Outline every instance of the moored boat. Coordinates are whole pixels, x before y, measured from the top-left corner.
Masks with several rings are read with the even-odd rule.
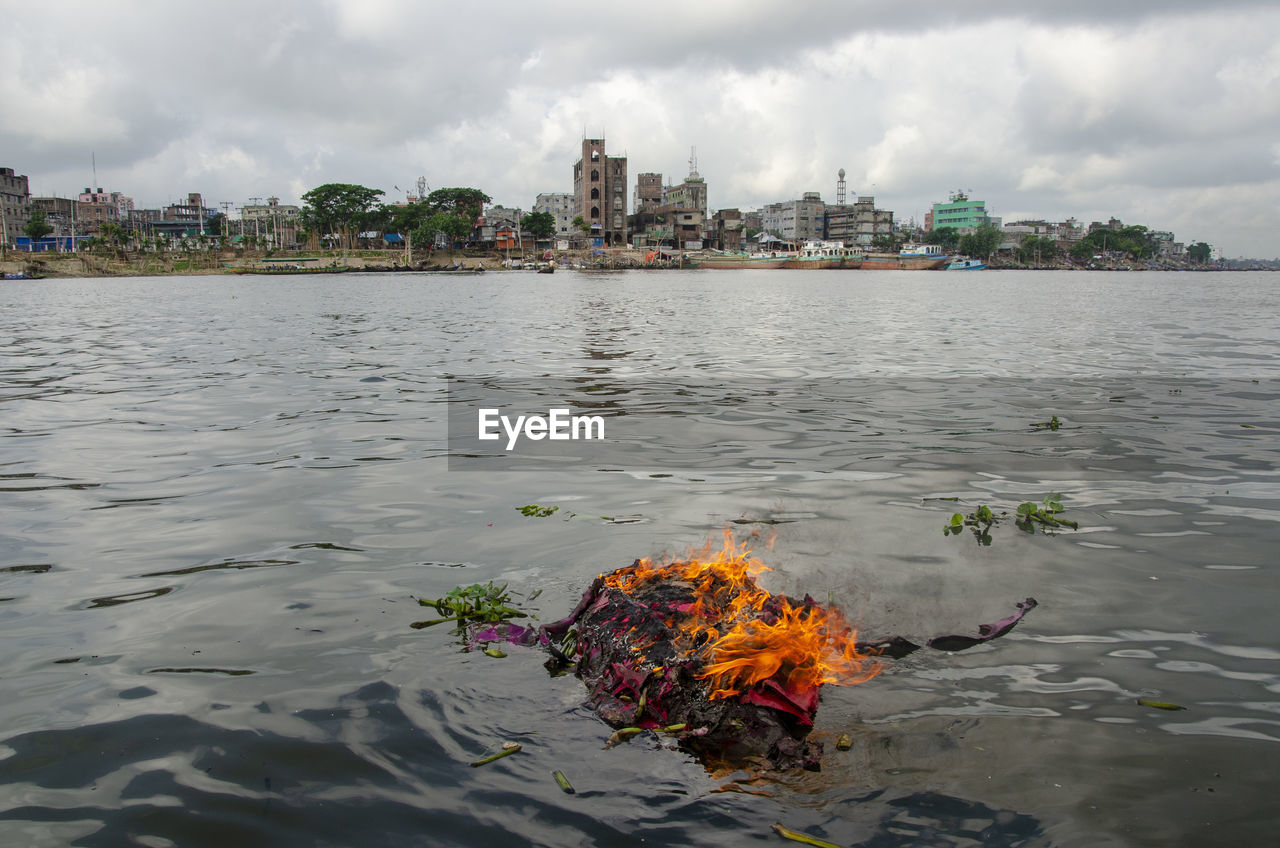
[[[944,270],[981,270],[987,268],[987,263],[982,260],[965,257],[956,257],[946,264]]]
[[[692,257],[698,268],[711,269],[782,268],[795,254],[785,251],[771,251],[751,254],[742,253],[716,252]]]
[[[793,269],[857,269],[861,267],[864,256],[863,251],[856,247],[847,247],[840,241],[809,240],[805,242],[798,254],[794,256],[781,267]]]
[[[233,267],[229,270],[236,274],[267,275],[274,276],[308,274],[339,273],[356,270],[344,265],[320,266],[308,266],[300,264],[273,264],[269,265]]]
[[[909,244],[903,246],[898,253],[867,253],[861,264],[862,269],[903,270],[933,270],[942,268],[950,258],[944,253],[941,245],[927,244],[916,245]]]

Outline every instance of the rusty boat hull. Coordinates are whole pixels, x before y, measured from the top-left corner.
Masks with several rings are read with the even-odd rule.
[[[946,256],[927,256],[905,255],[894,253],[867,253],[862,260],[860,267],[865,270],[937,270],[943,268],[950,258]]]

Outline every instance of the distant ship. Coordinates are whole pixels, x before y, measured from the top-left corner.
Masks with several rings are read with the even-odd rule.
[[[987,268],[987,263],[982,260],[965,257],[956,257],[946,264],[945,270],[981,270]]]

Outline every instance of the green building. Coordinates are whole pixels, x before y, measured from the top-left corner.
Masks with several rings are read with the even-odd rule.
[[[932,229],[952,228],[957,229],[974,229],[991,222],[985,208],[985,201],[970,200],[965,193],[957,192],[950,195],[950,202],[933,204],[931,214]]]

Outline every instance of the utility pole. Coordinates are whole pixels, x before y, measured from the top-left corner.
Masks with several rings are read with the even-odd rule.
[[[229,212],[233,202],[223,201],[219,204],[223,209],[222,234],[224,240],[223,242],[224,246],[230,241],[230,223]]]

